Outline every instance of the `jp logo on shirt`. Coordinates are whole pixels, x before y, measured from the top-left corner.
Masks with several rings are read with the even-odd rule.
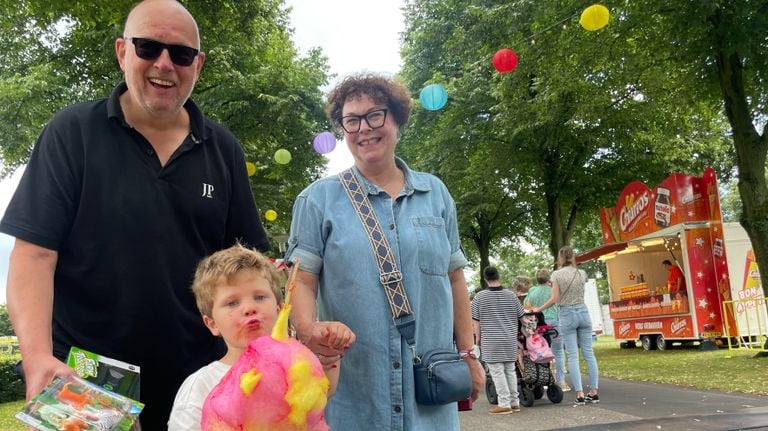
[[[202,186],[202,197],[210,198],[211,199],[213,198],[212,194],[214,190],[213,186],[209,184],[203,183]]]

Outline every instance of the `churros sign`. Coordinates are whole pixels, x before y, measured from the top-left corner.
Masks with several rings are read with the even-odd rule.
[[[624,207],[620,209],[619,218],[620,227],[622,231],[627,232],[634,230],[640,220],[647,215],[649,200],[649,196],[650,192],[647,190],[635,198],[635,195],[626,195]]]
[[[669,176],[656,187],[652,189],[639,181],[630,182],[620,194],[615,207],[600,208],[600,214],[604,243],[609,243],[627,241],[665,228],[678,223],[690,221],[713,220],[719,213],[719,204],[714,177],[714,171],[708,167],[701,178],[677,173]]]

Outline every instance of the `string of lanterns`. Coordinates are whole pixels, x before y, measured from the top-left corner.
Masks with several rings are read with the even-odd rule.
[[[580,25],[587,31],[596,31],[605,27],[609,23],[610,15],[608,8],[601,4],[593,4],[582,11],[579,21]],[[433,111],[441,109],[447,102],[448,95],[445,87],[440,84],[430,84],[423,88],[419,98],[423,107],[427,110]],[[493,55],[492,62],[495,70],[500,73],[509,73],[515,70],[518,64],[519,59],[517,54],[513,49],[507,48],[501,48]],[[548,30],[561,22],[567,21],[575,15],[575,14],[562,20],[555,24],[544,29],[537,33],[538,34]]]
[[[593,4],[582,11],[579,20],[581,27],[588,31],[597,31],[607,26],[610,19],[610,13],[607,7],[601,4]],[[423,108],[429,111],[436,111],[442,109],[448,102],[448,92],[442,84],[434,83],[426,86],[420,91],[419,100]],[[512,48],[501,48],[492,56],[492,62],[496,71],[500,73],[511,73],[516,69],[519,59],[517,54]],[[315,136],[312,142],[313,149],[319,154],[326,154],[331,152],[335,149],[337,141],[333,133],[325,131]],[[280,148],[274,154],[275,163],[285,165],[291,162],[292,156],[288,149]],[[270,222],[276,221],[278,215],[276,211],[270,209],[264,212],[265,219]],[[256,165],[249,161],[246,166],[249,177],[254,175],[257,169]],[[572,18],[574,14],[536,33],[539,34],[555,26]]]

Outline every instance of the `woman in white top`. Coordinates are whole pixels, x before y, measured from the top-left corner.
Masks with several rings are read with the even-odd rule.
[[[598,366],[592,346],[592,322],[584,298],[584,286],[587,279],[586,273],[576,267],[575,256],[572,247],[564,246],[559,250],[558,257],[559,269],[552,273],[552,297],[540,307],[532,309],[535,311],[541,311],[555,304],[559,304],[559,324],[558,329],[563,338],[568,357],[568,363],[573,389],[577,394],[576,404],[593,403],[599,403],[598,388]],[[589,374],[589,393],[585,396],[582,385],[579,363],[579,345],[586,363]]]

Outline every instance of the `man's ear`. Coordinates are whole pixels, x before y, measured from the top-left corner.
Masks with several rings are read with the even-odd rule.
[[[215,323],[214,319],[206,315],[203,315],[203,320],[205,325],[210,331],[214,336],[218,336],[221,334],[217,327],[216,323]]]
[[[114,46],[115,48],[116,57],[120,66],[121,70],[125,71],[125,65],[124,67],[125,60],[126,40],[120,37],[115,40]]]

